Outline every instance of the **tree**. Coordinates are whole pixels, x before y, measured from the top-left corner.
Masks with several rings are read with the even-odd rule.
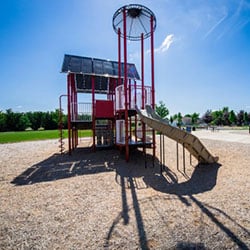
[[[212,111],[211,110],[207,110],[206,112],[202,117],[202,121],[208,124],[210,124],[212,121],[213,120],[212,115]]]
[[[38,130],[42,125],[42,120],[44,113],[42,112],[28,112],[27,115],[30,121],[31,125],[30,125],[33,130]]]
[[[0,112],[0,132],[2,132],[6,131],[7,127],[6,126],[6,114],[1,111]]]
[[[215,125],[222,125],[222,121],[223,113],[220,109],[219,111],[213,111],[212,114],[212,124]]]
[[[28,114],[23,113],[19,115],[18,124],[17,122],[16,129],[18,131],[23,131],[27,128],[30,127],[31,124],[27,115]]]
[[[170,123],[172,124],[174,120],[172,115],[171,117],[170,115]]]
[[[7,109],[6,112],[6,130],[9,131],[16,131],[17,129],[18,118],[16,113],[13,112],[12,109]]]
[[[250,125],[250,111],[247,115],[248,125]]]
[[[6,131],[22,131],[26,129],[26,128],[30,126],[30,121],[27,115],[24,113],[13,112],[11,109],[7,109],[9,110],[6,110]]]
[[[42,123],[42,127],[47,130],[57,129],[58,128],[59,116],[59,110],[54,111],[56,112],[51,111],[53,112],[48,112],[44,113]]]
[[[248,125],[250,121],[248,118],[249,118],[248,115],[248,113],[246,112],[244,112],[244,118],[243,116],[244,124],[244,125]]]
[[[237,122],[237,117],[234,111],[232,109],[229,113],[229,117],[228,118],[231,125],[235,125]]]
[[[169,114],[169,111],[166,106],[163,102],[164,101],[160,101],[158,106],[157,104],[156,107],[156,112],[162,119],[166,119]]]
[[[227,107],[223,107],[222,112],[222,124],[225,125],[230,125],[231,123],[229,119],[229,108]]]
[[[179,128],[182,124],[182,115],[180,111],[177,115],[177,125]]]
[[[244,112],[245,111],[241,110],[240,111],[237,115],[237,124],[238,126],[242,126],[244,123]]]

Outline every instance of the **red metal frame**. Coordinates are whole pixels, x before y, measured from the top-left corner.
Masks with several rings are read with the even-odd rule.
[[[71,74],[71,112],[73,117],[76,117],[77,112],[76,111],[76,98],[77,100],[76,95],[77,95],[75,85],[75,81],[74,74]],[[71,126],[72,138],[71,136],[72,144],[72,149],[75,149],[77,145],[77,130],[75,126]]]
[[[71,153],[71,149],[72,151],[71,144],[71,107],[70,109],[71,105],[71,75],[73,74],[68,74],[67,77],[67,93],[68,99],[67,103],[68,115],[68,149],[70,155]]]
[[[113,78],[109,78],[110,90],[107,94],[107,100],[116,102],[115,85],[119,85],[123,84],[123,90],[120,91],[124,93],[124,104],[121,106],[123,110],[116,111],[116,119],[125,119],[125,145],[125,149],[127,162],[129,159],[129,149],[130,139],[132,136],[132,120],[130,116],[130,110],[134,104],[132,100],[135,100],[135,104],[142,103],[139,108],[145,109],[145,103],[149,96],[148,93],[151,93],[151,105],[154,110],[155,106],[155,92],[154,59],[154,16],[150,16],[150,30],[151,38],[150,42],[151,58],[151,91],[149,86],[145,87],[144,70],[144,41],[145,37],[143,32],[141,35],[141,89],[137,88],[136,81],[132,82],[128,77],[127,52],[127,11],[125,6],[122,11],[123,25],[118,31],[118,81]],[[77,90],[75,84],[74,73],[69,73],[67,77],[68,115],[68,135],[69,155],[78,144],[78,134],[77,127],[72,119],[76,119],[78,113],[77,96]],[[96,150],[96,121],[101,115],[96,115],[95,85],[95,75],[91,76],[92,92],[91,90],[92,98],[92,120],[93,142],[93,150]],[[142,134],[143,150],[146,154],[146,127],[145,123],[142,123]],[[155,132],[153,129],[152,134],[153,140],[152,144],[153,150],[153,157],[155,158],[156,147]],[[109,112],[102,112],[100,108],[101,114],[107,114],[107,119],[112,119],[112,126],[114,131],[114,117],[109,117],[111,116]],[[137,117],[135,114],[135,130],[137,131],[138,128],[137,123]],[[137,94],[141,92],[141,99],[138,100]],[[123,62],[124,68],[122,69],[122,52],[123,54]],[[137,133],[135,133],[135,139],[137,143]]]
[[[141,74],[142,90],[142,107],[140,108],[144,109],[145,107],[145,103],[144,88],[145,90],[144,81],[144,35],[142,32],[141,37]],[[146,127],[144,122],[142,122],[142,140],[144,144],[143,148],[143,152],[145,155],[146,151],[145,145],[146,139]]]
[[[155,85],[154,78],[155,80],[154,73],[154,29],[153,25],[154,19],[152,15],[151,16],[150,20],[151,34],[151,77],[152,95],[152,108],[155,109]],[[155,159],[156,151],[156,144],[155,131],[154,129],[152,133],[153,135],[153,159]]]
[[[119,27],[118,32],[118,85],[121,85],[121,31]]]
[[[126,161],[130,160],[129,159],[129,143],[128,126],[128,105],[127,86],[127,47],[127,33],[126,28],[127,30],[126,23],[126,8],[124,8],[123,11],[123,34],[124,57],[124,85],[125,103],[125,141]]]
[[[91,77],[92,85],[92,123],[93,139],[93,149],[95,152],[96,148],[95,140],[96,132],[96,127],[95,112],[95,80],[94,76]]]

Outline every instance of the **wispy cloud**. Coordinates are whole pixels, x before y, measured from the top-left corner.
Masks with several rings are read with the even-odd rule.
[[[167,51],[170,47],[172,43],[173,43],[175,39],[174,38],[174,34],[169,34],[171,35],[167,35],[164,40],[159,47],[155,48],[154,51],[156,53],[163,53]],[[129,56],[129,61],[134,62],[139,59],[141,55],[139,51],[135,51],[134,53],[130,53]],[[150,54],[150,50],[148,50],[147,49],[146,54]]]
[[[244,26],[248,24],[250,19],[248,17],[246,20],[245,16],[243,19],[241,16],[244,12],[248,12],[249,14],[249,6],[245,0],[240,0],[237,6],[233,12],[227,23],[227,24],[224,29],[218,37],[217,39],[219,40],[220,39],[225,35],[227,34],[231,34],[238,31],[238,30],[243,28]],[[248,14],[247,16],[249,16]]]
[[[167,51],[170,47],[174,40],[174,34],[169,34],[171,35],[167,35],[164,40],[158,48],[155,48],[155,52],[158,53],[163,53]]]
[[[219,25],[226,19],[228,15],[226,13],[222,18],[218,19],[220,20],[216,22],[208,31],[204,36],[203,38],[206,39]]]
[[[243,0],[241,0],[234,14],[235,17],[238,17],[239,16],[242,9],[243,5],[245,1]]]

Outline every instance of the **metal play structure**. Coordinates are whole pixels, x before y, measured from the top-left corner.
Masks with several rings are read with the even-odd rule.
[[[153,148],[153,157],[155,157],[155,131],[146,126],[139,118],[135,108],[137,106],[143,110],[146,105],[155,106],[154,62],[154,33],[156,26],[156,18],[152,11],[144,6],[135,4],[124,6],[117,10],[113,16],[113,27],[118,39],[118,61],[113,61],[102,59],[93,58],[70,55],[65,55],[62,67],[62,72],[67,74],[67,100],[68,122],[68,149],[69,153],[77,147],[78,143],[78,129],[92,129],[93,133],[93,147],[94,151],[98,147],[110,147],[115,145],[120,148],[124,148],[127,162],[129,159],[129,152],[131,147],[142,147],[145,153],[147,147]],[[127,59],[127,46],[128,40],[133,41],[139,41],[141,54],[141,77],[134,64],[129,63]],[[144,81],[144,43],[146,38],[150,38],[151,58],[151,84],[146,85]],[[78,103],[78,94],[81,93],[90,93],[92,101],[89,103]],[[96,99],[97,94],[106,95],[106,99]],[[61,152],[63,149],[62,132],[61,134]]]
[[[146,156],[146,148],[151,148],[153,159],[155,159],[156,149],[156,140],[155,131],[159,132],[163,135],[167,136],[183,146],[183,151],[185,147],[200,163],[213,163],[218,161],[218,157],[213,157],[200,141],[199,139],[187,132],[171,126],[157,116],[154,111],[155,105],[154,53],[154,32],[156,28],[156,18],[153,12],[144,6],[137,4],[132,4],[124,6],[117,10],[113,16],[113,29],[117,33],[118,53],[118,61],[113,61],[102,59],[70,55],[65,55],[62,67],[62,72],[67,74],[67,94],[60,96],[60,111],[62,97],[67,97],[68,129],[68,149],[69,155],[77,147],[79,139],[78,131],[81,129],[92,129],[93,151],[97,148],[110,147],[115,146],[125,151],[126,162],[128,161],[131,149],[141,147]],[[134,64],[128,62],[128,41],[137,41],[140,47],[140,76]],[[150,67],[150,83],[145,84],[144,73],[145,64],[144,53],[144,45],[145,41],[149,42],[150,51],[149,69]],[[78,95],[82,93],[91,95],[91,102],[78,102]],[[60,123],[60,131],[61,153],[63,150],[62,123]],[[164,148],[161,141],[160,146],[161,160],[165,161],[163,155]],[[104,98],[98,99],[101,94]]]

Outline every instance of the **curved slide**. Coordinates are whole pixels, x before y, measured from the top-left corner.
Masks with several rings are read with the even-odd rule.
[[[146,110],[140,110],[136,107],[137,112],[143,122],[153,129],[163,134],[181,144],[200,162],[198,163],[206,164],[210,164],[215,163],[217,162],[219,158],[217,157],[212,156],[211,154],[196,136],[192,135],[192,134],[178,128],[172,126],[167,123],[157,115],[151,106],[146,106]]]

